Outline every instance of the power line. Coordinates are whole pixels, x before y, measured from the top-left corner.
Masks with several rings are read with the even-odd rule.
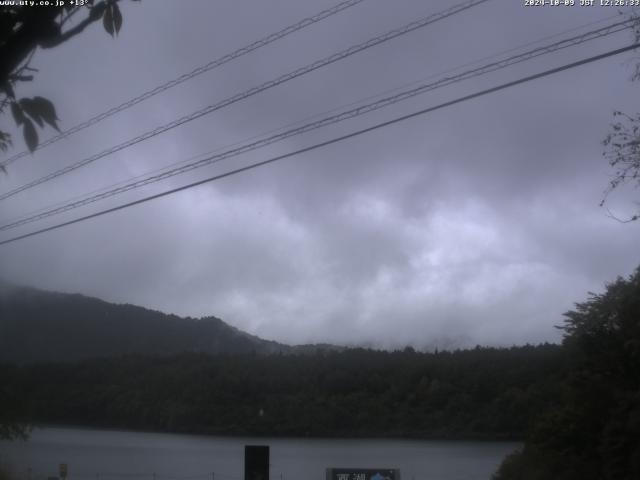
[[[333,144],[397,123],[438,110],[524,83],[623,53],[640,47],[640,42],[601,54],[525,77],[449,101],[430,107],[347,134],[288,153],[242,167],[198,181],[130,202],[32,232],[1,241],[0,246],[94,218],[121,210],[166,196],[204,184],[218,180],[263,166],[291,157]]]
[[[291,80],[370,48],[451,16],[490,0],[471,0],[464,3],[456,5],[441,12],[425,17],[346,49],[300,68],[226,99],[156,128],[134,138],[35,180],[0,195],[1,201],[23,191],[41,184],[94,162],[104,157],[156,136],[178,126],[199,118],[237,102]]]
[[[497,58],[508,53],[519,51],[523,49],[563,35],[581,30],[588,27],[603,23],[612,19],[621,17],[618,13],[550,35],[474,60],[427,76],[380,92],[306,117],[266,131],[245,138],[190,157],[163,167],[157,168],[103,187],[57,202],[50,206],[38,208],[10,219],[10,223],[44,212],[55,207],[65,205],[76,200],[83,199],[99,192],[104,192],[108,190],[135,180],[170,169],[179,165],[185,165],[200,157],[205,157],[219,151],[230,148],[303,123],[329,114],[345,108],[361,104],[366,101],[375,99],[420,83],[426,80],[455,72],[469,66],[476,65],[480,62]]]
[[[465,80],[496,71],[547,54],[622,31],[633,25],[633,20],[625,20],[563,40],[543,46],[454,75],[401,92],[395,95],[330,116],[226,151],[221,153],[207,156],[199,160],[108,190],[40,212],[0,226],[0,231],[8,230],[77,208],[196,169],[263,147],[290,137],[311,131],[374,111],[427,92]]]
[[[52,208],[7,224],[0,226],[0,231],[13,228],[82,206],[192,170],[198,168],[263,147],[281,140],[373,111],[426,92],[464,80],[491,72],[564,48],[577,45],[607,35],[621,31],[629,27],[631,21],[622,21],[614,24],[517,55],[470,70],[461,73],[452,77],[446,77],[435,82],[417,87],[363,106],[301,126],[219,154],[207,157],[181,167],[177,167],[132,183],[72,202],[64,204],[60,207]]]
[[[99,188],[65,199],[48,206],[37,208],[29,212],[17,216],[7,221],[12,223],[19,220],[34,216],[56,207],[66,205],[70,202],[74,202],[109,190],[135,180],[141,179],[151,174],[159,173],[177,165],[181,165],[189,163],[195,160],[212,154],[229,147],[241,144],[248,140],[245,139],[229,145],[222,146],[209,151],[190,156],[186,159],[174,163],[164,167],[145,172]],[[253,136],[251,139],[263,136],[264,134]],[[280,127],[272,131],[278,131],[283,128]]]
[[[39,144],[35,150],[39,150],[60,140],[98,123],[105,119],[131,107],[197,76],[216,68],[298,31],[363,2],[364,0],[346,0],[328,9],[322,11],[310,17],[305,18],[283,29],[216,59],[191,71],[141,94],[123,103],[70,128],[61,132],[57,135]],[[26,150],[12,156],[0,164],[0,170],[21,158],[27,156],[30,152]]]

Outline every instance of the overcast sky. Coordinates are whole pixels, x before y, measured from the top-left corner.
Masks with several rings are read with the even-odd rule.
[[[638,112],[638,87],[630,81],[634,54],[624,54],[447,108],[274,164],[79,224],[0,247],[0,275],[9,282],[89,295],[192,317],[214,315],[250,333],[288,343],[329,342],[393,347],[408,344],[421,348],[558,341],[562,313],[620,275],[627,276],[640,262],[640,223],[623,225],[609,218],[599,204],[612,172],[601,154],[614,109]],[[603,7],[524,7],[522,1],[493,0],[280,86],[110,156],[84,168],[0,202],[0,223],[78,196],[417,81],[434,81],[441,73],[521,45],[615,15],[616,9]],[[19,85],[18,96],[42,95],[55,102],[63,129],[338,2],[329,0],[202,0],[122,2],[124,25],[114,41],[98,23],[62,47],[37,53],[31,64],[39,69],[35,82]],[[452,6],[449,1],[367,0],[361,4],[183,84],[17,162],[0,179],[0,191],[9,190],[163,124],[386,31]],[[633,36],[627,31],[427,94],[365,116],[307,134],[44,221],[1,233],[0,240],[158,192],[259,160],[285,153],[488,87],[629,44]],[[621,216],[631,212],[639,192],[629,189],[612,195],[608,206]],[[5,115],[0,128],[12,129],[12,121]],[[13,153],[24,148],[18,132]]]

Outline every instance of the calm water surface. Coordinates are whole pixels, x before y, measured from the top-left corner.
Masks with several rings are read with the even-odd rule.
[[[400,468],[402,480],[488,480],[504,457],[519,446],[515,442],[421,441],[383,440],[235,438],[62,428],[36,429],[28,442],[0,442],[0,463],[11,470],[19,480],[41,480],[57,475],[59,463],[68,463],[68,480],[243,480],[244,444],[271,445],[271,480],[323,480],[326,467]]]

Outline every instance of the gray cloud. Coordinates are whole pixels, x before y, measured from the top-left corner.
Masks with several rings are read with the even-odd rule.
[[[73,291],[190,316],[215,315],[252,333],[286,342],[366,343],[392,347],[407,344],[423,347],[556,341],[562,313],[616,276],[628,274],[639,262],[637,225],[622,225],[606,217],[598,205],[609,173],[600,151],[613,108],[637,108],[628,101],[638,95],[621,58],[614,58],[476,100],[148,204],[0,248],[1,275],[8,280],[56,290]],[[299,79],[129,149],[0,204],[0,218],[7,219],[209,150],[224,146],[517,45],[613,14],[602,8],[526,9],[516,2],[495,1]],[[37,55],[38,80],[19,93],[44,95],[54,100],[66,127],[331,4],[331,2],[267,2],[163,2],[127,6],[122,34],[115,42],[96,26],[76,42]],[[8,189],[316,59],[449,4],[372,1],[181,86],[13,165],[0,187]],[[96,205],[94,210],[304,146],[502,82],[624,44],[631,37],[621,36],[543,58],[532,63],[437,91],[385,110],[310,134]],[[616,200],[615,206],[625,208],[634,193]],[[58,218],[72,218],[86,209]]]

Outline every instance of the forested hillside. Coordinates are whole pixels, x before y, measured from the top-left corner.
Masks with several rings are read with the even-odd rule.
[[[537,414],[549,407],[561,385],[565,360],[562,349],[554,344],[503,349],[483,348],[463,351],[424,354],[408,349],[392,353],[359,349],[310,355],[233,355],[215,356],[187,354],[169,358],[131,357],[95,360],[72,364],[45,364],[19,367],[3,366],[0,373],[17,397],[25,400],[26,413],[32,421],[149,430],[204,433],[333,436],[384,436],[458,438],[521,438]]]
[[[619,278],[600,295],[594,295],[565,315],[563,344],[421,353],[409,348],[393,352],[359,349],[333,350],[316,348],[312,355],[284,349],[273,355],[258,355],[259,349],[246,347],[250,353],[216,354],[190,352],[167,356],[165,351],[149,351],[142,355],[122,355],[71,362],[0,363],[0,436],[15,436],[10,429],[32,422],[193,433],[313,436],[456,438],[525,438],[524,449],[507,458],[495,476],[496,480],[599,479],[632,480],[640,477],[640,268],[627,279]],[[71,302],[79,308],[67,316],[78,320],[102,302],[80,297]],[[123,306],[133,323],[138,312],[143,320],[138,323],[152,330],[144,315],[163,315],[135,307]],[[257,341],[221,323],[212,322],[224,332],[230,331],[240,339]],[[55,297],[50,295],[48,305],[65,326],[62,307],[57,311]],[[198,321],[168,316],[167,325],[174,320],[195,329]],[[108,312],[113,306],[102,305]]]
[[[22,363],[56,361],[75,361],[90,358],[131,354],[162,355],[173,355],[184,352],[223,353],[286,353],[294,350],[289,346],[261,339],[237,330],[214,316],[200,319],[184,318],[131,305],[117,305],[97,299],[76,294],[67,294],[43,291],[30,288],[0,285],[0,361]]]

